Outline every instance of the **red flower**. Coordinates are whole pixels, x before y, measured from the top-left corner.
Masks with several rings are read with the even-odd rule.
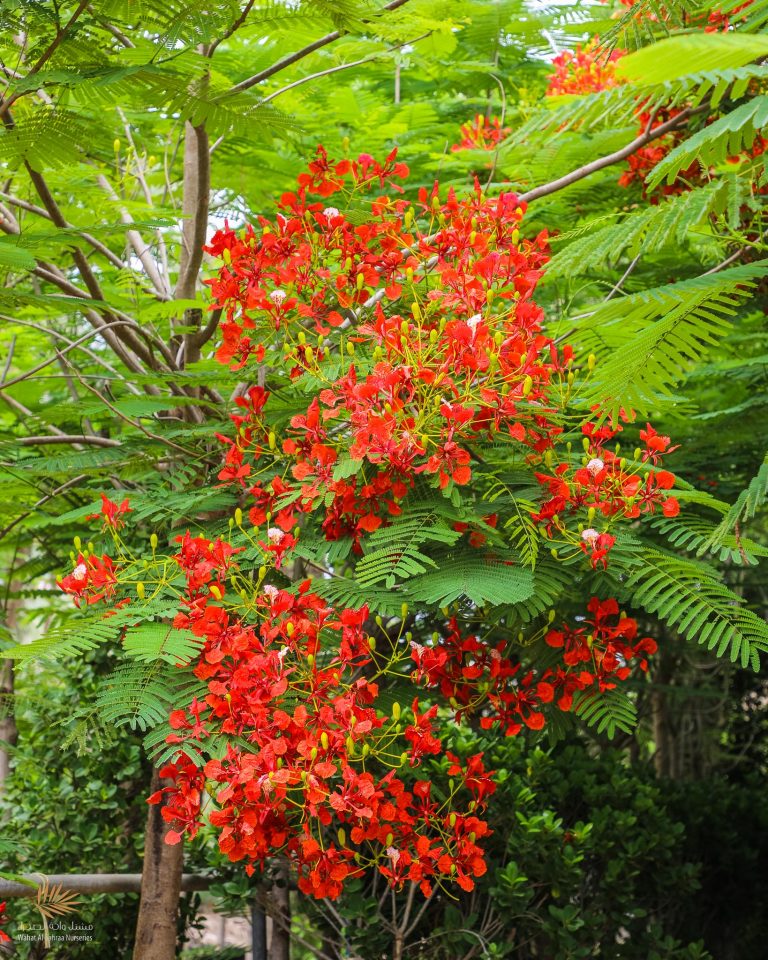
[[[85,520],[98,519],[103,519],[105,528],[119,529],[124,526],[123,516],[132,511],[127,498],[123,500],[119,506],[115,503],[111,501],[103,493],[101,494],[102,504],[102,508],[99,513],[88,515]]]

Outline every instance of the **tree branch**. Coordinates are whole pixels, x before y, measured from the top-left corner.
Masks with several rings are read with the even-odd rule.
[[[25,79],[38,73],[53,55],[75,23],[88,6],[89,0],[82,0],[64,27],[58,30],[52,42],[28,72]],[[19,92],[11,95],[0,107],[0,115],[6,115],[13,104],[22,96],[24,92]]]
[[[708,104],[694,109],[688,108],[673,118],[651,130],[647,130],[624,147],[610,154],[597,159],[551,182],[519,195],[518,200],[528,202],[552,194],[606,167],[622,161],[638,150],[654,140],[684,125],[691,116],[709,109]]]
[[[311,81],[345,70],[374,61],[385,54],[399,49],[409,44],[414,44],[431,35],[431,31],[412,40],[404,41],[385,50],[348,63],[340,64],[298,79],[263,98],[261,103],[265,104],[288,91]]]
[[[10,325],[20,325],[30,327],[56,339],[63,341],[71,348],[76,347],[85,354],[95,363],[101,366],[123,383],[130,392],[137,396],[141,396],[141,393],[136,386],[107,361],[86,347],[82,346],[82,341],[73,341],[58,331],[46,327],[33,321],[11,317],[0,314],[0,319]],[[0,389],[3,382],[0,381]],[[89,336],[98,331],[94,331]]]
[[[21,522],[32,514],[38,508],[83,480],[87,479],[87,474],[81,474],[67,481],[37,501],[30,510],[28,510],[20,515],[0,531],[0,542],[9,533]]]
[[[134,220],[125,207],[120,204],[120,200],[109,182],[103,174],[98,174],[97,182],[112,200],[117,204],[122,222],[128,227],[126,235],[147,276],[154,287],[159,299],[167,302],[170,298],[170,292],[168,288],[167,279],[161,275],[151,254],[149,246],[143,239],[138,230],[133,226]]]
[[[224,34],[213,42],[208,49],[206,55],[210,59],[215,51],[220,44],[228,39],[243,25],[254,4],[254,0],[248,0],[241,14]]]
[[[298,51],[283,58],[264,70],[242,81],[231,88],[229,94],[235,94],[245,91],[262,82],[321,48],[330,44],[341,38],[343,32],[338,30],[332,32],[308,45]],[[406,4],[410,0],[392,0],[383,7],[382,11],[392,11]]]
[[[16,441],[23,446],[31,446],[57,444],[87,444],[104,447],[118,447],[123,445],[119,441],[105,437],[81,434],[77,435],[59,434],[50,436],[34,436],[22,437]]]
[[[82,231],[71,224],[67,224],[66,229],[76,231],[76,234],[119,269],[125,269],[127,265],[123,260],[100,241],[91,235]],[[12,195],[4,191],[0,191],[0,197],[12,206],[34,214],[51,222],[51,218],[46,210]]]
[[[174,294],[175,299],[193,299],[196,291],[196,283],[203,257],[203,246],[206,240],[210,194],[210,162],[208,137],[204,124],[194,125],[186,120],[184,142],[182,214],[184,218],[182,229],[182,242],[179,271]]]

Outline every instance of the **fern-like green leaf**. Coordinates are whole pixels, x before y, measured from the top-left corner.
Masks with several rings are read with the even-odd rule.
[[[711,569],[704,564],[652,550],[643,552],[640,565],[632,573],[625,586],[634,603],[663,620],[685,637],[716,651],[718,657],[728,654],[733,662],[739,661],[743,667],[759,668],[759,654],[768,650],[768,624],[745,606],[743,600],[719,581]]]

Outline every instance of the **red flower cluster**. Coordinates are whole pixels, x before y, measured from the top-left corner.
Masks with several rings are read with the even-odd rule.
[[[81,552],[77,557],[73,572],[57,581],[58,586],[65,592],[73,596],[77,605],[84,599],[87,604],[92,604],[114,594],[117,581],[113,562],[106,554],[100,558],[94,554],[85,555]]]
[[[368,609],[334,611],[303,582],[296,594],[265,585],[251,606],[253,625],[221,605],[228,581],[238,572],[231,545],[186,534],[175,539],[181,549],[172,558],[188,584],[174,626],[192,631],[204,641],[195,675],[207,685],[207,697],[171,714],[169,742],[179,744],[179,756],[160,773],[174,782],[149,798],[153,804],[165,799],[161,815],[172,827],[166,838],[170,844],[195,835],[201,825],[204,790],[213,795],[217,807],[208,818],[219,831],[219,848],[233,861],[247,861],[249,873],[269,856],[286,855],[298,866],[300,890],[317,898],[337,898],[346,880],[360,874],[363,867],[375,864],[394,886],[412,880],[428,895],[434,881],[456,880],[467,891],[486,868],[477,840],[489,832],[477,815],[494,787],[479,755],[462,764],[452,756],[450,774],[469,795],[465,813],[431,799],[431,782],[418,780],[409,790],[394,769],[444,751],[434,731],[435,706],[421,713],[417,699],[412,704],[413,723],[408,724],[397,705],[389,719],[376,710],[378,685],[360,672],[372,665],[372,642],[367,633]],[[213,737],[228,739],[225,755],[200,767],[192,759]],[[394,752],[400,734],[410,750]],[[336,841],[328,842],[330,827],[335,827]]]
[[[548,78],[547,95],[577,94],[584,95],[596,93],[625,83],[624,79],[616,74],[615,64],[627,51],[615,50],[608,55],[599,51],[596,38],[588,44],[573,51],[565,51],[553,60],[554,72]],[[619,178],[619,185],[627,188],[636,183],[641,187],[644,198],[657,202],[659,197],[683,193],[695,185],[704,182],[707,173],[697,160],[679,174],[672,184],[660,184],[651,194],[646,183],[649,174],[658,163],[686,137],[686,127],[679,130],[672,130],[633,153],[627,160],[627,168]],[[643,103],[639,103],[636,112],[638,123],[638,135],[655,129],[682,113],[682,108],[663,107],[651,113]],[[728,18],[715,12],[710,15],[706,32],[728,28]],[[632,6],[635,0],[621,0],[628,6]],[[745,151],[744,156],[755,156],[749,151]]]
[[[268,573],[292,562],[303,526],[319,528],[330,541],[346,538],[358,552],[364,537],[399,514],[418,481],[454,497],[475,478],[480,447],[509,445],[519,466],[542,484],[543,500],[535,517],[547,535],[588,546],[593,566],[603,565],[615,538],[607,531],[568,532],[565,523],[583,510],[589,523],[599,510],[607,523],[659,509],[675,513],[671,473],[630,468],[604,445],[622,428],[586,422],[584,465],[571,465],[570,444],[561,456],[564,408],[575,378],[571,348],[558,349],[542,331],[543,314],[532,298],[547,258],[547,235],[528,240],[519,235],[524,208],[511,192],[489,199],[478,187],[465,199],[422,189],[414,202],[385,196],[370,200],[370,217],[361,216],[366,189],[383,187],[408,173],[392,152],[382,165],[367,155],[334,163],[321,148],[295,192],[283,196],[279,215],[240,232],[220,230],[207,249],[225,264],[211,284],[214,303],[225,315],[219,360],[241,369],[253,359],[270,367],[270,386],[250,386],[237,400],[219,481],[235,486],[255,530],[247,532],[238,506],[235,541],[179,534],[173,556],[160,557],[153,536],[151,560],[131,557],[118,531],[131,507],[104,499],[100,517],[114,541],[120,564],[86,551],[59,585],[79,603],[114,597],[119,585],[129,590],[114,606],[144,599],[146,590],[178,603],[174,626],[200,638],[200,653],[192,668],[206,693],[170,715],[170,743],[179,750],[162,774],[172,781],[150,799],[162,804],[171,844],[199,831],[204,796],[214,797],[213,824],[223,853],[251,869],[279,853],[297,865],[300,890],[317,897],[337,897],[347,880],[374,866],[392,883],[417,882],[424,892],[454,878],[467,891],[486,868],[478,841],[489,832],[479,815],[494,786],[479,754],[463,762],[448,755],[453,786],[445,803],[435,799],[431,782],[405,770],[444,752],[435,730],[438,705],[381,708],[377,678],[416,660],[415,676],[448,698],[459,716],[479,711],[482,727],[500,726],[508,733],[544,726],[542,706],[555,700],[566,710],[575,692],[602,689],[620,679],[651,642],[634,643],[633,620],[611,621],[618,608],[590,604],[594,629],[585,643],[592,659],[571,662],[578,644],[570,638],[561,666],[537,673],[476,638],[461,638],[455,621],[435,646],[408,646],[404,611],[396,639],[375,619],[390,648],[377,651],[368,608],[335,610],[305,582],[286,590],[268,582]],[[496,512],[484,518],[462,513],[453,528],[480,548],[500,521]],[[655,466],[672,447],[648,425],[635,458]],[[339,194],[354,216],[326,204]],[[551,476],[535,471],[562,460]]]
[[[550,495],[533,518],[545,527],[548,537],[567,536],[567,520],[584,511],[586,521],[591,524],[598,514],[608,523],[622,517],[631,519],[660,510],[667,517],[677,516],[680,508],[677,499],[666,492],[674,487],[675,477],[670,471],[642,468],[641,463],[659,464],[663,456],[674,451],[669,437],[659,435],[649,423],[640,433],[644,447],[636,449],[633,464],[605,446],[624,428],[619,424],[614,425],[589,423],[583,425],[585,455],[578,469],[571,462],[562,462],[550,474],[536,473],[537,479]],[[607,566],[607,554],[616,541],[607,531],[599,532],[591,527],[580,530],[579,547],[590,556],[593,568]]]
[[[705,32],[709,33],[730,31],[733,22],[735,16],[738,23],[744,21],[746,17],[736,17],[736,15],[749,8],[754,0],[745,0],[745,2],[726,13],[717,8],[709,12],[706,21],[698,17],[698,26],[704,26]],[[641,20],[658,21],[658,16],[647,8],[642,8],[636,13],[636,18]],[[636,4],[638,0],[620,0],[621,4],[631,9]],[[690,25],[695,25],[697,21],[693,18]]]
[[[7,906],[6,902],[0,902],[0,927],[7,922],[7,917],[5,916],[6,906]],[[11,938],[0,928],[0,943],[7,942],[11,942]]]
[[[575,629],[566,625],[560,630],[550,629],[543,638],[550,647],[562,650],[562,663],[544,670],[524,669],[520,662],[505,655],[503,641],[492,648],[475,636],[462,637],[456,618],[449,619],[446,637],[435,637],[431,646],[412,644],[412,657],[416,664],[416,677],[429,688],[437,689],[453,706],[457,719],[478,714],[483,730],[499,726],[507,736],[518,734],[525,727],[540,731],[546,724],[546,706],[555,700],[561,711],[571,711],[575,693],[610,689],[630,675],[632,663],[636,662],[643,671],[648,670],[646,657],[656,651],[656,643],[648,637],[637,640],[637,622],[620,613],[615,599],[603,601],[592,597],[583,626]]]
[[[497,116],[487,118],[481,114],[476,114],[473,120],[464,124],[460,128],[461,140],[451,147],[452,152],[457,152],[465,150],[480,150],[493,151],[510,134],[511,128],[502,126],[501,118]]]
[[[420,190],[417,203],[381,198],[372,202],[372,219],[361,224],[330,207],[308,201],[309,190],[341,190],[344,182],[337,163],[331,179],[303,181],[300,192],[283,196],[284,215],[240,235],[229,229],[217,233],[208,249],[226,262],[211,286],[215,304],[226,310],[225,339],[219,358],[239,366],[268,349],[273,367],[283,366],[290,378],[317,384],[317,393],[304,413],[294,415],[280,442],[264,419],[269,393],[257,387],[238,400],[237,436],[230,439],[221,481],[239,485],[253,497],[250,517],[255,525],[269,518],[286,534],[302,513],[323,509],[323,529],[328,540],[349,536],[356,542],[397,513],[419,474],[441,488],[466,485],[472,478],[472,447],[481,439],[509,442],[538,453],[551,446],[561,429],[552,416],[554,390],[566,376],[573,357],[569,346],[559,352],[541,332],[542,311],[531,299],[547,257],[547,235],[530,240],[519,237],[524,208],[511,192],[489,199],[477,187],[467,199]],[[361,185],[353,176],[349,190],[358,191]],[[390,156],[391,176],[401,172]],[[316,346],[308,340],[314,327]]]
[[[627,51],[614,50],[609,53],[598,50],[598,37],[594,39],[583,46],[578,45],[574,51],[565,51],[553,59],[554,72],[549,76],[546,94],[550,96],[572,94],[587,94],[594,93],[620,85],[624,80],[616,75],[615,64]]]

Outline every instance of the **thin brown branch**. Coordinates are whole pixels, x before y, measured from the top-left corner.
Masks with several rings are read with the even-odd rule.
[[[75,435],[64,434],[22,437],[16,441],[23,446],[32,446],[56,444],[66,444],[79,445],[84,444],[105,447],[118,447],[122,445],[119,441],[105,437],[80,434]]]
[[[343,32],[338,30],[330,33],[299,50],[283,58],[264,70],[242,81],[231,88],[229,94],[236,94],[248,90],[318,50],[340,39]],[[410,0],[392,0],[383,7],[382,11],[392,11],[406,4]]]
[[[29,320],[12,317],[0,314],[0,319],[10,325],[20,325],[30,327],[67,344],[70,348],[75,347],[86,355],[95,363],[101,366],[125,385],[126,389],[138,396],[142,395],[140,390],[107,361],[83,345],[81,341],[73,341],[58,331],[50,329],[41,324]],[[89,336],[97,332],[95,329]]]
[[[134,48],[135,46],[129,38],[118,28],[97,14],[89,3],[88,11],[101,26],[121,43],[126,48]]]
[[[34,512],[38,508],[83,480],[87,478],[87,474],[81,474],[67,481],[36,502],[31,509],[26,511],[13,520],[0,531],[0,541],[20,523]]]
[[[430,31],[414,39],[405,41],[390,47],[385,50],[348,63],[340,64],[306,76],[298,79],[264,97],[261,103],[266,104],[288,91],[311,81],[362,65],[371,62],[388,53],[393,52],[407,45],[416,43],[431,35]]]
[[[88,6],[90,0],[81,0],[67,23],[62,28],[58,30],[53,40],[41,56],[28,72],[25,79],[38,73],[54,54],[76,22]],[[11,106],[22,96],[24,92],[18,92],[11,95],[0,108],[0,115],[7,114]]]
[[[117,204],[121,219],[127,228],[126,235],[149,280],[152,284],[159,299],[166,301],[170,299],[170,292],[167,279],[162,276],[152,255],[149,246],[135,227],[133,218],[126,208],[120,203],[120,199],[107,179],[103,174],[98,174],[97,182],[109,197]]]
[[[120,269],[125,269],[127,264],[104,244],[93,236],[68,223],[66,229],[72,230],[95,250],[104,256],[113,265]],[[18,198],[4,191],[0,191],[0,197],[11,205],[45,219],[50,222],[51,218],[45,209]]]
[[[198,333],[194,335],[194,345],[199,350],[214,336],[218,328],[222,314],[222,308],[217,308],[212,312],[206,325]]]
[[[597,159],[551,182],[519,195],[519,200],[529,202],[556,192],[606,167],[622,161],[642,147],[664,135],[683,126],[694,115],[709,109],[708,104],[694,109],[688,108],[669,120],[651,130],[648,129],[624,147],[612,153]]]
[[[99,391],[83,379],[76,369],[72,367],[73,372],[83,387],[94,395],[113,413],[120,419],[132,426],[148,437],[170,448],[178,451],[188,456],[197,457],[196,451],[182,446],[149,430],[139,421],[129,417],[117,408]]]
[[[254,4],[255,0],[248,0],[241,14],[233,23],[222,36],[217,39],[211,44],[206,53],[207,58],[211,58],[219,45],[231,37],[244,23]]]
[[[75,341],[69,341],[68,345],[61,350],[57,350],[55,356],[47,358],[32,368],[10,380],[3,379],[0,383],[0,391],[31,378],[38,372],[48,366],[55,363],[71,350],[76,348],[91,338],[94,334],[91,331]],[[125,324],[129,321],[122,321],[118,320],[111,325],[114,328]],[[50,334],[52,331],[45,331]]]

